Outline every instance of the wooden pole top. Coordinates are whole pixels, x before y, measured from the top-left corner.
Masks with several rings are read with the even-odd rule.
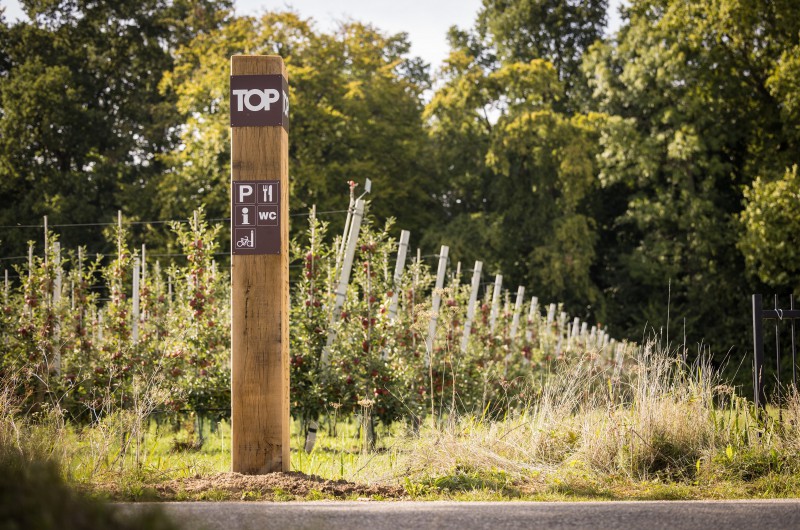
[[[265,56],[257,55],[233,55],[231,58],[231,75],[274,75],[279,74],[288,79],[288,74],[282,57],[275,55],[269,55]]]

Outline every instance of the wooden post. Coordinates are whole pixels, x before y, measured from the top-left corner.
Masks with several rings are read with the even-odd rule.
[[[554,321],[555,318],[556,304],[552,303],[549,306],[548,310],[547,319],[547,323],[548,327],[550,327]]]
[[[140,292],[144,287],[146,279],[146,244],[143,243],[141,249],[141,270],[140,277],[141,287]],[[140,316],[140,322],[146,322],[147,318],[146,310],[142,310]]]
[[[83,248],[79,246],[78,248],[77,275],[78,282],[82,285],[83,279]],[[79,310],[80,312],[80,319],[83,323],[84,315],[84,307],[82,303]],[[81,287],[81,291],[83,292],[83,287]],[[75,308],[73,304],[73,311]]]
[[[580,321],[578,317],[574,317],[573,321],[572,326],[569,331],[568,344],[567,348],[570,353],[575,352],[575,345],[577,341],[578,334]]]
[[[28,249],[28,286],[26,290],[33,287],[33,254],[34,250],[33,243],[30,241]],[[33,317],[33,307],[26,304],[25,313],[29,316]]]
[[[231,61],[231,168],[232,190],[232,237],[231,280],[232,284],[231,378],[232,388],[231,405],[232,471],[249,474],[289,471],[290,465],[289,370],[289,302],[288,131],[288,102],[287,73],[282,59],[277,56],[232,56]],[[276,110],[281,123],[268,125],[247,121],[268,114],[273,118]],[[252,208],[237,204],[247,189],[247,181],[255,196]],[[263,237],[259,220],[275,223],[268,226]],[[251,181],[270,181],[258,186]]]
[[[530,304],[529,316],[529,320],[533,321],[536,315],[537,317],[538,314],[538,297],[534,296],[532,296]]]
[[[146,244],[142,244],[141,251],[141,279],[143,283],[146,279]]]
[[[346,220],[343,231],[342,239],[336,254],[336,262],[334,272],[338,275],[343,260],[349,237],[351,223],[356,207],[356,202],[353,184],[350,188],[349,206],[348,206]]]
[[[48,225],[48,216],[43,216],[44,238],[44,264],[47,265],[48,263],[48,255],[50,251],[48,234],[49,230]]]
[[[122,214],[121,210],[118,210],[117,220],[118,232],[117,244],[118,252],[117,256],[120,260],[122,256],[122,236],[121,238],[122,232]]]
[[[61,248],[60,243],[56,241],[52,244],[53,252],[53,263],[55,271],[55,278],[53,287],[52,300],[54,304],[60,303],[63,284],[63,270],[61,260]]]

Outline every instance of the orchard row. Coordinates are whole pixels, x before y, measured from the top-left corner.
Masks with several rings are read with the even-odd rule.
[[[324,415],[366,412],[385,423],[454,410],[473,412],[500,411],[535,397],[536,390],[556,362],[587,362],[599,369],[619,374],[631,346],[613,341],[601,328],[571,319],[555,304],[541,304],[536,297],[526,297],[524,287],[505,291],[501,275],[485,276],[478,261],[471,270],[448,261],[446,247],[442,247],[435,273],[419,253],[406,260],[409,234],[402,232],[399,242],[393,236],[393,225],[375,226],[363,201],[351,201],[344,237],[329,237],[327,225],[311,213],[305,236],[292,242],[292,266],[290,346],[292,416],[307,422]],[[220,224],[210,228],[199,211],[190,223],[174,223],[172,229],[187,262],[165,266],[147,256],[146,248],[132,249],[121,221],[112,236],[117,247],[117,256],[88,258],[82,249],[64,251],[53,233],[46,232],[43,252],[32,243],[27,262],[6,275],[0,331],[2,374],[8,381],[13,375],[19,393],[25,396],[32,410],[56,405],[69,411],[77,421],[88,421],[114,407],[134,407],[143,383],[168,388],[167,408],[224,416],[230,405],[230,274],[214,261]]]

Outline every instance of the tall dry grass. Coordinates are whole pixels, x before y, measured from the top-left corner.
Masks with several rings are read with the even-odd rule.
[[[70,421],[67,411],[60,407],[60,396],[56,395],[43,383],[42,399],[32,404],[28,397],[19,393],[18,379],[23,376],[9,372],[0,377],[0,454],[24,462],[49,462],[59,467],[63,475],[84,483],[135,478],[142,473],[146,456],[143,445],[148,420],[153,411],[162,406],[174,394],[159,371],[133,377],[131,407],[123,409],[116,406],[118,399],[111,388],[85,399],[85,404],[91,420],[88,424],[78,425]]]
[[[561,364],[521,408],[509,410],[503,418],[488,418],[481,414],[451,416],[421,431],[418,437],[409,439],[402,474],[408,478],[440,477],[462,472],[491,474],[501,472],[521,481],[557,475],[565,471],[579,469],[594,476],[614,477],[637,481],[659,478],[674,481],[695,480],[700,476],[718,476],[741,465],[743,459],[764,458],[789,464],[800,454],[800,401],[794,391],[784,405],[781,424],[758,410],[721,381],[708,362],[700,361],[688,366],[677,356],[658,347],[657,342],[647,342],[627,364],[624,370],[598,371],[589,358]],[[776,466],[768,465],[761,472],[776,471]],[[795,472],[790,465],[782,471]]]

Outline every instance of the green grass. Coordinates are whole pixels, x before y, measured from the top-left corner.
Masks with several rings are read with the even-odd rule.
[[[565,365],[529,404],[497,418],[459,413],[426,420],[417,434],[402,423],[377,428],[376,450],[366,453],[356,420],[320,423],[315,447],[309,454],[303,450],[305,435],[299,423],[292,423],[291,469],[320,479],[291,475],[283,482],[225,481],[230,467],[230,427],[227,421],[204,422],[201,433],[190,416],[177,424],[151,419],[142,425],[139,443],[132,443],[126,433],[136,431],[137,418],[123,414],[111,415],[91,427],[79,429],[64,422],[56,411],[45,411],[33,418],[14,414],[13,408],[0,402],[0,437],[57,461],[69,480],[101,497],[132,500],[316,500],[330,498],[386,498],[478,500],[730,499],[800,496],[800,396],[791,395],[776,422],[776,410],[759,413],[747,402],[713,379],[704,367],[687,367],[652,352],[641,357],[628,379],[616,379],[581,364]],[[355,482],[365,487],[334,489],[323,480]],[[202,488],[186,486],[196,480],[206,481]]]
[[[130,448],[123,457],[117,458],[122,444],[114,437],[104,455],[93,449],[100,434],[97,427],[80,429],[65,425],[58,434],[62,466],[72,481],[102,498],[147,501],[164,498],[155,488],[169,481],[212,476],[230,471],[230,423],[226,420],[214,423],[204,422],[202,437],[196,430],[196,423],[189,418],[177,424],[149,419],[141,437],[138,454]],[[305,436],[298,421],[292,423],[291,450],[291,470],[327,479],[367,483],[391,479],[397,470],[398,450],[394,445],[402,426],[396,425],[390,429],[379,428],[376,451],[368,453],[363,451],[356,421],[337,423],[335,436],[323,427],[319,429],[314,449],[309,453],[304,452]],[[258,491],[229,492],[212,490],[197,494],[178,491],[173,500],[294,500],[296,495],[277,489],[269,494]],[[310,500],[334,498],[312,488],[303,498]]]
[[[391,483],[401,485],[407,498],[418,500],[459,500],[482,501],[546,500],[550,501],[607,500],[733,499],[800,496],[800,477],[794,464],[774,450],[760,450],[756,447],[721,452],[701,464],[702,473],[687,478],[655,473],[647,478],[623,473],[600,473],[582,460],[577,459],[520,471],[517,461],[508,469],[495,465],[488,466],[473,456],[482,449],[475,439],[483,431],[493,428],[500,439],[519,426],[508,419],[497,422],[472,420],[467,429],[462,426],[461,436],[468,438],[461,448],[463,460],[473,460],[474,466],[461,463],[449,468],[430,467],[420,472],[417,457],[439,443],[444,451],[452,441],[445,429],[424,429],[420,438],[407,436],[403,424],[380,430],[375,453],[362,452],[356,422],[338,422],[335,434],[330,433],[326,424],[320,426],[315,447],[311,453],[303,452],[304,436],[298,423],[293,424],[291,443],[292,470],[333,480],[345,480],[362,483]],[[156,500],[257,501],[316,500],[336,498],[315,488],[300,496],[276,487],[273,491],[212,489],[196,493],[179,492],[167,497],[157,486],[171,480],[213,475],[230,471],[230,427],[226,420],[204,428],[202,445],[190,450],[187,441],[199,439],[198,434],[183,426],[177,432],[168,424],[150,421],[141,445],[138,467],[132,453],[113,464],[109,460],[95,476],[88,471],[96,466],[81,434],[73,428],[66,428],[60,442],[71,456],[63,464],[72,481],[99,497],[120,500],[152,501]],[[575,434],[553,432],[547,437],[576,445]]]

